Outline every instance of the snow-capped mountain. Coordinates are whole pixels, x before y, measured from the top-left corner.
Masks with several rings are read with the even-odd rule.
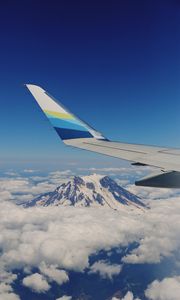
[[[62,184],[53,191],[46,193],[40,195],[34,199],[24,204],[24,207],[41,206],[61,206],[90,207],[96,207],[101,206],[108,207],[115,210],[122,209],[122,207],[127,206],[131,208],[145,208],[145,205],[141,202],[140,198],[129,192],[123,188],[118,185],[114,180],[107,176],[103,176],[95,174],[93,175],[80,177],[78,176],[73,177],[70,181]]]

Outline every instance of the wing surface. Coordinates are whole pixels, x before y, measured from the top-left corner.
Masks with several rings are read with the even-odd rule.
[[[180,187],[180,178],[178,173],[180,172],[180,149],[132,144],[111,141],[107,139],[100,133],[74,115],[61,104],[40,87],[32,84],[28,84],[26,85],[47,117],[57,133],[66,145],[114,157],[127,160],[133,164],[153,166],[159,168],[159,175],[151,176],[136,183],[137,185],[167,187]]]

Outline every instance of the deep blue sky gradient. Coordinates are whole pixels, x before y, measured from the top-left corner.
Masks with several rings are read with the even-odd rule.
[[[180,1],[131,0],[107,1],[27,1],[5,1],[1,3],[0,18],[0,44],[1,88],[0,92],[1,110],[1,124],[0,128],[1,146],[1,163],[12,162],[36,162],[41,161],[47,164],[52,160],[81,160],[94,159],[99,156],[78,150],[67,149],[60,141],[53,131],[31,96],[23,85],[25,83],[34,83],[39,84],[71,110],[109,138],[120,141],[180,147],[180,137],[179,133],[180,121]]]

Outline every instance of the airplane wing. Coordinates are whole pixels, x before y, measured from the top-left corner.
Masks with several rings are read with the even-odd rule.
[[[135,182],[136,185],[145,186],[161,187],[180,188],[180,149],[151,146],[114,142],[107,139],[100,133],[83,121],[78,118],[69,111],[61,104],[40,87],[32,84],[25,84],[34,97],[54,128],[57,133],[66,145],[106,155],[131,161],[131,164],[145,166],[153,166],[158,168],[159,172],[154,175],[154,174]]]

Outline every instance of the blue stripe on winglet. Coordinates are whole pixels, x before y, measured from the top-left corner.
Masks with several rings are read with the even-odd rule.
[[[92,138],[93,136],[87,131],[74,130],[65,128],[60,128],[54,127],[54,128],[58,134],[61,138],[63,140],[69,139],[84,138]]]

